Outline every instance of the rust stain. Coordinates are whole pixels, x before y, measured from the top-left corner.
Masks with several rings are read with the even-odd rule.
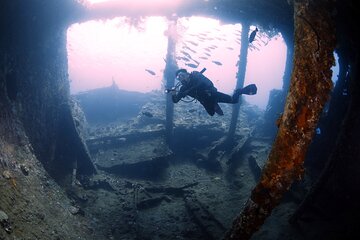
[[[10,181],[11,186],[15,189],[17,189],[17,184],[15,178],[11,178]]]

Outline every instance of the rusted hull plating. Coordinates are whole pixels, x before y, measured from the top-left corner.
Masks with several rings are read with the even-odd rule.
[[[294,5],[295,33],[294,39],[295,43],[294,66],[291,78],[291,84],[283,115],[279,121],[279,130],[258,184],[253,190],[241,214],[236,218],[230,231],[226,234],[225,239],[249,239],[254,232],[258,230],[274,208],[279,204],[284,193],[288,191],[293,181],[302,177],[304,172],[303,164],[308,147],[311,141],[318,121],[332,88],[331,69],[334,63],[333,53],[335,48],[335,30],[325,1],[318,2],[316,6],[306,1],[296,1]]]

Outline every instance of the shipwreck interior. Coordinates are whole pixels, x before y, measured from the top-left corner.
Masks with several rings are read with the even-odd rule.
[[[307,239],[356,239],[360,237],[359,229],[360,143],[360,90],[358,72],[358,42],[353,25],[358,17],[355,1],[309,0],[286,1],[282,0],[231,1],[213,0],[187,0],[161,8],[143,7],[133,8],[128,4],[111,7],[105,3],[98,3],[97,8],[90,7],[81,1],[5,0],[0,5],[0,239]],[[261,114],[244,102],[233,107],[224,108],[228,117],[223,121],[209,121],[207,116],[199,114],[195,121],[189,113],[194,109],[174,107],[169,96],[152,94],[126,95],[114,86],[74,97],[70,94],[66,42],[66,33],[69,26],[74,23],[124,16],[134,20],[145,16],[165,16],[171,21],[176,21],[174,13],[179,17],[196,16],[208,16],[229,23],[240,23],[243,27],[243,39],[247,39],[250,26],[255,25],[268,35],[281,33],[287,46],[287,56],[282,89],[271,91],[267,109]],[[121,116],[124,112],[108,109],[109,103],[92,109],[97,100],[97,94],[107,96],[107,102],[123,102],[122,98],[132,98],[140,107],[130,111],[135,120],[122,124],[98,125],[102,120],[111,122],[113,115]],[[169,88],[174,86],[173,72],[178,68],[172,56],[177,44],[169,36],[163,85]],[[236,85],[242,88],[244,81],[248,41],[242,41]],[[334,53],[338,56],[339,73],[333,86],[331,67],[335,64]],[[162,205],[162,213],[155,211]],[[125,160],[118,165],[118,159]]]

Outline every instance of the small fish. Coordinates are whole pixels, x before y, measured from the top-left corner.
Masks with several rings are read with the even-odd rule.
[[[182,47],[185,49],[187,49],[193,53],[196,53],[196,51],[186,46]]]
[[[185,54],[183,55],[190,59],[192,58],[190,54],[184,51],[179,51],[183,54]]]
[[[218,61],[211,61],[217,65],[222,65],[222,63]]]
[[[251,50],[255,50],[259,51],[261,50],[257,47],[253,45],[252,45],[248,48]]]
[[[185,57],[181,57],[180,59],[186,62],[189,62],[191,60]]]
[[[142,112],[142,116],[143,115],[147,117],[152,118],[153,116],[153,114],[149,112],[145,111],[147,112]]]
[[[192,59],[198,66],[199,64],[199,62],[193,59]]]
[[[256,29],[251,32],[249,39],[249,43],[252,43],[254,41],[257,31],[258,33],[258,29],[256,26]]]
[[[191,109],[187,111],[191,112],[190,113],[196,112],[196,109]]]
[[[195,46],[199,46],[198,45],[196,42],[192,41],[185,41]]]
[[[196,68],[199,66],[191,63],[190,64],[186,63],[185,65],[190,67],[192,68]]]
[[[147,69],[144,70],[146,71],[152,75],[156,75],[156,73],[154,71]]]

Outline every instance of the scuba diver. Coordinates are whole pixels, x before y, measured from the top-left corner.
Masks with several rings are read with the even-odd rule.
[[[251,84],[243,88],[235,90],[233,96],[228,95],[224,93],[220,92],[215,88],[213,83],[206,77],[202,74],[206,69],[204,68],[201,72],[195,71],[190,73],[185,69],[181,69],[177,70],[175,74],[176,78],[181,84],[180,90],[177,93],[176,87],[171,89],[165,90],[172,93],[172,101],[175,103],[179,102],[184,97],[188,96],[192,97],[200,102],[203,106],[209,115],[212,116],[216,113],[219,115],[224,115],[223,112],[218,103],[228,103],[233,104],[238,103],[240,94],[244,94],[249,95],[253,95],[257,93],[257,88],[255,84]]]

